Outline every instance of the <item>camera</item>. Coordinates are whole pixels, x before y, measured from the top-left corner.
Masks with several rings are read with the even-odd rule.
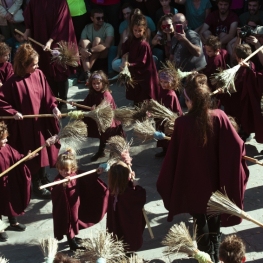
[[[245,26],[240,29],[241,31],[239,33],[239,37],[243,39],[252,35],[262,35],[263,33],[263,26],[258,26],[255,28],[254,28],[250,26],[247,25]]]

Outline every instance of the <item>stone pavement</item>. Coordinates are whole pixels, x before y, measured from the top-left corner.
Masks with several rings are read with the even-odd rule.
[[[147,192],[147,203],[145,206],[152,228],[155,238],[151,239],[147,229],[144,232],[144,243],[138,254],[146,260],[157,259],[162,259],[166,262],[172,262],[175,258],[163,256],[161,241],[173,224],[185,221],[191,227],[191,220],[188,214],[184,214],[174,217],[173,222],[169,223],[166,221],[167,213],[157,192],[155,186],[158,175],[163,159],[157,159],[153,156],[160,150],[156,148],[156,142],[150,142],[144,143],[134,140],[131,150],[131,155],[133,158],[133,169],[136,173],[136,177],[140,179],[139,184],[145,188]],[[44,261],[38,242],[39,238],[46,238],[53,235],[52,206],[51,201],[36,199],[33,194],[30,204],[27,209],[25,215],[19,218],[19,222],[27,225],[26,232],[14,232],[7,230],[9,238],[7,242],[0,243],[0,254],[10,260],[10,263],[39,263]],[[244,221],[240,225],[228,228],[222,228],[223,234],[228,234],[237,233],[245,242],[247,246],[247,262],[263,263],[263,230],[252,223]],[[248,163],[250,172],[250,176],[245,197],[245,210],[253,217],[259,221],[263,222],[263,167],[255,164]],[[80,169],[85,170],[90,170],[98,167],[99,163],[106,162],[107,158],[100,159],[94,163],[90,163],[89,159],[97,150],[98,144],[98,140],[89,138],[86,142],[79,145],[78,153]],[[263,150],[263,144],[259,145],[254,139],[250,142],[246,143],[247,155],[262,160],[263,155],[259,153]],[[131,103],[125,99],[124,92],[124,88],[115,84],[110,87],[118,107]],[[76,100],[82,100],[86,95],[88,91],[83,84],[71,87],[69,93],[69,99]],[[83,238],[88,237],[92,234],[96,235],[96,230],[105,230],[106,226],[106,216],[100,223],[88,229],[80,231],[79,237]],[[66,237],[59,244],[59,250],[72,255],[68,248]],[[52,181],[57,174],[56,169],[49,169],[48,173]],[[132,132],[128,130],[127,135],[128,139],[132,139]],[[176,262],[190,262],[194,260],[184,259],[186,260],[176,260]],[[100,177],[107,183],[105,174]],[[67,118],[62,120],[64,125],[68,121]],[[3,221],[7,221],[6,216]]]

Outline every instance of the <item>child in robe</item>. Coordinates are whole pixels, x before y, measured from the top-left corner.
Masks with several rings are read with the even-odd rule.
[[[56,167],[59,173],[55,179],[57,181],[67,178],[68,182],[56,185],[52,187],[51,192],[53,208],[52,212],[53,216],[54,237],[59,240],[63,239],[63,236],[66,235],[70,249],[74,251],[78,249],[85,249],[78,244],[82,240],[76,237],[81,229],[88,228],[101,220],[105,214],[107,209],[108,193],[107,187],[105,185],[98,177],[97,172],[75,179],[71,179],[71,177],[79,173],[75,153],[70,147],[67,151],[59,155],[57,160]]]
[[[246,261],[246,255],[245,257],[246,250],[245,245],[242,239],[235,235],[230,235],[226,237],[220,245],[219,250],[219,258],[222,263],[242,263]]]
[[[217,88],[213,85],[212,86],[210,79],[211,75],[218,72],[218,70],[223,70],[227,68],[227,65],[229,60],[229,56],[228,52],[224,49],[221,48],[221,43],[218,37],[214,36],[211,35],[207,40],[204,47],[205,47],[205,51],[207,63],[207,64],[204,70],[203,68],[203,74],[207,75],[208,80],[208,84],[211,90],[213,91]]]
[[[25,231],[26,227],[24,224],[18,223],[17,216],[23,215],[25,210],[29,203],[31,195],[30,192],[31,180],[31,176],[30,172],[28,168],[25,164],[21,164],[16,167],[1,177],[0,178],[0,220],[3,216],[7,216],[10,224],[7,230],[20,231]],[[8,131],[7,126],[4,122],[0,122],[0,174],[4,171],[24,157],[25,156],[21,154],[9,145],[7,143]],[[0,241],[8,241],[8,236],[3,228],[0,232]],[[36,156],[33,155],[27,159],[31,159]]]
[[[14,74],[12,65],[9,61],[10,52],[11,50],[9,46],[6,43],[2,42],[0,44],[0,87]]]
[[[89,93],[82,104],[86,106],[95,107],[99,105],[103,100],[107,101],[111,106],[113,110],[116,109],[116,105],[114,99],[111,94],[109,87],[109,83],[108,79],[106,75],[103,71],[99,70],[100,71],[95,71],[91,74],[88,87],[89,89]],[[91,157],[91,161],[95,161],[100,158],[105,156],[104,150],[106,145],[106,141],[112,136],[118,135],[123,136],[123,132],[122,127],[120,122],[113,120],[111,126],[105,132],[99,133],[98,128],[96,122],[92,119],[87,116],[84,120],[88,127],[88,137],[99,138],[100,142],[98,151],[95,155]],[[79,108],[82,110],[84,109]]]
[[[180,81],[176,74],[174,74],[172,70],[168,68],[163,68],[165,69],[160,70],[158,76],[159,74],[159,82],[162,89],[161,90],[160,95],[158,99],[158,102],[167,108],[174,112],[179,116],[183,115],[183,113],[178,99],[175,91],[179,89]],[[162,147],[162,151],[156,154],[155,153],[155,157],[164,157],[166,153],[169,144],[169,140],[158,140],[157,143],[157,147]],[[159,131],[164,131],[163,123],[159,121],[156,128]]]
[[[143,240],[143,232],[146,225],[142,210],[146,201],[146,193],[145,189],[138,185],[135,185],[133,181],[135,174],[129,169],[128,165],[121,161],[119,161],[111,166],[108,174],[108,186],[110,194],[109,197],[107,215],[107,230],[117,236],[118,239],[122,239],[128,246],[126,248],[127,251],[137,251],[142,246]]]

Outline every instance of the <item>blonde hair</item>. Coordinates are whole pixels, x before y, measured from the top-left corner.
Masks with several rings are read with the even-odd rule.
[[[108,178],[108,185],[111,195],[114,195],[123,194],[126,188],[129,181],[130,169],[121,161],[118,162],[112,165],[109,171]]]
[[[27,69],[37,56],[38,58],[39,56],[39,55],[33,48],[30,44],[26,43],[20,46],[17,51],[14,60],[14,73],[19,76],[22,77],[23,77],[26,75],[26,71]]]
[[[75,151],[71,148],[68,148],[65,152],[60,154],[58,157],[56,164],[56,167],[58,170],[62,170],[63,168],[68,167],[70,166],[72,171],[74,172],[77,171],[78,167],[76,157]]]
[[[6,54],[10,54],[11,50],[11,49],[6,43],[2,42],[0,44],[0,56],[5,56]]]
[[[2,139],[6,134],[8,137],[8,132],[7,125],[3,122],[5,121],[1,121],[0,124],[0,139]]]

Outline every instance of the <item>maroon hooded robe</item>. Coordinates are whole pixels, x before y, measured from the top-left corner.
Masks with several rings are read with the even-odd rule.
[[[245,154],[244,143],[232,126],[226,114],[220,110],[212,110],[211,112],[213,119],[213,134],[208,136],[208,140],[205,146],[200,145],[200,142],[195,133],[195,117],[188,114],[176,119],[172,138],[157,181],[157,189],[163,200],[165,208],[169,211],[168,217],[168,221],[172,221],[173,216],[181,213],[200,214],[205,214],[208,201],[214,191],[225,189],[228,196],[238,207],[243,208],[244,193],[249,173],[245,162],[242,158]],[[230,226],[238,224],[242,221],[239,217],[221,214],[222,226]]]
[[[68,235],[72,238],[79,233],[79,230],[89,227],[101,221],[107,211],[108,199],[109,194],[106,186],[98,177],[97,172],[77,179],[70,181],[66,188],[61,184],[53,186],[51,193],[53,208],[52,214],[53,212],[54,237],[59,240],[63,239],[63,235]],[[55,179],[56,182],[64,178],[59,174]]]
[[[160,104],[164,105],[165,107],[178,114],[178,116],[182,116],[183,114],[181,107],[176,94],[174,90],[171,90],[161,89],[160,96],[158,100]],[[158,140],[157,143],[157,147],[161,147],[166,148],[168,147],[170,141],[168,140]],[[157,122],[157,130],[164,132],[164,128],[162,123]]]
[[[3,84],[14,74],[12,64],[9,62],[5,62],[7,63],[0,63],[0,82]]]
[[[68,6],[66,0],[30,0],[23,14],[27,30],[30,29],[31,35],[32,38],[44,45],[50,38],[53,39],[53,43],[51,45],[51,49],[57,48],[57,43],[62,40],[71,43],[77,44],[75,36],[74,29]],[[40,56],[39,65],[40,69],[44,72],[45,76],[49,77],[58,81],[65,81],[68,77],[70,75],[70,71],[61,66],[56,63],[51,63],[51,56],[50,52],[44,51],[43,52],[43,48],[33,43],[34,48]]]
[[[88,117],[84,117],[84,121],[87,125],[88,133],[88,137],[96,138],[100,138],[103,142],[105,142],[112,136],[118,135],[123,136],[123,132],[121,124],[119,121],[113,120],[111,126],[105,132],[100,134],[96,123],[95,120],[92,119]],[[117,108],[117,107],[111,94],[109,91],[102,92],[98,92],[94,90],[91,92],[93,93],[89,93],[82,104],[86,106],[90,106],[91,107],[95,105],[97,106],[104,100],[108,102],[111,106],[113,110]],[[84,109],[78,108],[82,111]]]
[[[26,165],[23,163],[18,166],[0,178],[0,215],[9,216],[16,216],[24,214],[24,211],[28,205],[30,200],[30,196],[31,176],[30,172]],[[5,146],[0,148],[0,173],[4,171],[24,157],[23,155],[18,153],[17,151],[7,144]]]
[[[114,196],[109,194],[109,198],[107,214],[107,228],[110,234],[111,232],[119,238],[117,239],[122,239],[124,243],[128,244],[127,251],[137,251],[142,246],[143,240],[143,232],[145,228],[146,223],[143,215],[142,210],[146,201],[146,193],[145,189],[139,186],[133,186],[133,182],[129,182],[127,187],[124,193],[120,195]]]
[[[50,88],[42,71],[37,69],[34,73],[28,74],[23,78],[14,75],[0,88],[0,116],[12,116],[19,112],[23,115],[40,114],[52,114],[52,110],[56,107],[56,100],[52,93]],[[49,138],[52,135],[58,134],[59,129],[56,119],[48,117],[50,118],[26,118],[22,120],[11,120],[7,122],[9,133],[9,144],[20,152],[26,155],[30,149],[32,151],[45,144],[45,140]],[[57,144],[50,147],[46,147],[40,151],[38,156],[27,162],[27,166],[30,168],[31,174],[35,174],[41,167],[49,166],[54,166],[57,159],[59,149],[59,145]]]
[[[156,68],[155,63],[153,59],[151,49],[148,43],[144,40],[138,39],[134,37],[130,40],[129,39],[122,45],[122,54],[129,52],[128,61],[130,64],[129,69],[132,77],[136,83],[135,83],[134,87],[127,85],[126,88],[126,97],[128,100],[132,100],[136,103],[138,103],[151,99],[157,100],[159,96],[160,90]]]

